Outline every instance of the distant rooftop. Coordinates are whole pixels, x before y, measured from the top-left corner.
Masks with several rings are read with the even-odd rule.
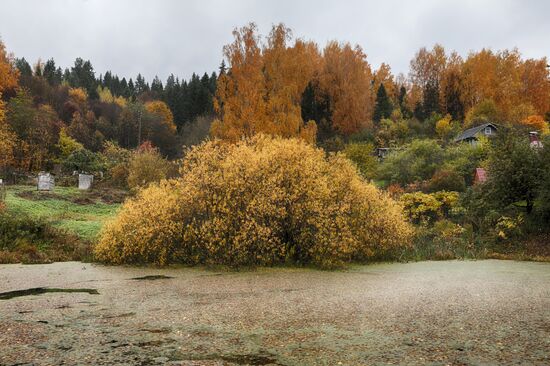
[[[475,135],[481,131],[482,131],[487,127],[491,127],[497,130],[497,128],[495,124],[491,123],[486,123],[481,125],[465,130],[453,141],[457,142],[469,139],[471,138],[475,138]]]

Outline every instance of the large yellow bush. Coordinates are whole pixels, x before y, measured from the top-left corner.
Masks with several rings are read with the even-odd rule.
[[[155,262],[161,264],[177,262],[190,264],[271,265],[287,262],[303,264],[311,263],[325,267],[333,267],[354,259],[364,260],[407,243],[411,233],[409,225],[404,221],[401,207],[387,196],[360,178],[354,166],[341,155],[326,156],[323,150],[317,149],[298,139],[273,138],[261,135],[234,145],[216,142],[207,142],[189,151],[181,169],[181,178],[149,187],[125,204],[116,220],[104,228],[100,242],[96,248],[96,256],[103,261],[117,263]]]

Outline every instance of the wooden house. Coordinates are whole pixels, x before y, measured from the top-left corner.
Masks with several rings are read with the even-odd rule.
[[[480,136],[491,137],[497,134],[497,126],[492,123],[486,123],[481,125],[471,128],[462,132],[454,141],[457,142],[466,142],[472,144],[476,144]]]

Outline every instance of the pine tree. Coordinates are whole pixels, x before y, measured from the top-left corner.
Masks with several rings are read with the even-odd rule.
[[[151,91],[155,93],[156,96],[159,97],[162,95],[163,91],[163,86],[162,81],[156,75],[151,84]]]
[[[43,71],[43,75],[50,85],[58,85],[61,83],[62,79],[61,70],[60,68],[56,68],[55,62],[53,58],[51,58],[45,63]]]
[[[222,61],[219,68],[219,76],[220,76],[225,74],[227,70],[226,65],[224,60],[222,58]]]
[[[143,76],[140,74],[137,75],[135,85],[135,90],[136,96],[149,90],[148,85],[145,80]]]
[[[303,121],[308,121],[313,120],[318,127],[317,134],[317,141],[323,141],[331,137],[335,134],[332,124],[329,97],[326,95],[321,95],[322,92],[315,83],[309,82],[302,95],[301,102],[301,116]]]
[[[417,102],[415,105],[414,112],[413,110],[413,115],[417,120],[422,121],[426,118],[423,107],[421,102]]]
[[[24,57],[23,58],[19,58],[15,60],[15,65],[18,70],[19,70],[20,76],[27,77],[31,77],[33,74],[32,69],[30,65],[26,60]]]
[[[413,115],[412,111],[411,111],[407,105],[407,91],[405,87],[406,86],[401,86],[399,92],[398,101],[402,116],[406,119],[411,118]]]
[[[382,119],[387,118],[391,115],[392,111],[392,107],[391,102],[388,96],[385,88],[383,84],[380,84],[377,93],[375,106],[374,111],[373,120],[378,122]]]
[[[464,120],[464,106],[461,97],[461,88],[459,75],[454,73],[450,75],[449,79],[445,88],[445,96],[446,112],[452,116],[453,120]]]
[[[439,86],[437,82],[430,81],[426,85],[424,89],[423,100],[423,112],[424,118],[428,118],[434,113],[440,113],[439,100]]]
[[[85,89],[90,97],[90,98],[94,99],[98,98],[97,92],[97,88],[95,74],[92,65],[90,61],[85,61],[81,58],[77,58],[75,61],[74,66],[71,68],[68,81],[72,87],[81,88]]]

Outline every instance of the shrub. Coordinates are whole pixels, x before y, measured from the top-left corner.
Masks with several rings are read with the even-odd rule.
[[[460,258],[473,258],[484,257],[486,250],[485,245],[473,239],[471,231],[471,227],[464,227],[445,219],[436,221],[432,226],[417,226],[414,239],[414,245],[404,250],[402,254],[402,259],[423,260],[444,260]]]
[[[389,154],[380,167],[381,177],[387,180],[391,183],[397,183],[404,185],[418,181],[429,179],[442,164],[444,156],[444,151],[435,140],[416,140],[400,149]]]
[[[190,264],[259,265],[273,265],[288,262],[299,264],[311,263],[324,267],[338,266],[349,260],[364,260],[407,243],[411,233],[410,227],[403,219],[401,207],[386,195],[360,178],[354,166],[340,154],[326,156],[323,150],[314,148],[301,140],[277,138],[260,135],[233,145],[216,142],[207,142],[191,149],[187,154],[181,169],[181,178],[150,186],[125,203],[118,217],[104,228],[95,252],[99,260],[115,263],[137,263],[152,262],[163,264],[176,262]]]
[[[517,239],[521,237],[522,231],[521,229],[524,222],[524,217],[521,213],[514,218],[514,217],[503,216],[498,219],[494,230],[496,238],[500,240]]]
[[[114,142],[109,141],[104,144],[104,148],[101,154],[107,173],[106,179],[110,185],[124,188],[127,187],[128,179],[128,169],[129,161],[132,155],[131,150],[123,148]]]
[[[405,213],[409,217],[411,221],[417,224],[426,224],[435,221],[440,215],[440,211],[441,203],[432,195],[419,192],[412,193],[406,193],[401,196],[401,201],[403,204]]]
[[[417,224],[427,225],[440,219],[449,217],[458,206],[459,196],[457,192],[440,191],[431,194],[427,194],[420,192],[406,193],[401,196],[401,201],[404,207],[404,211],[411,221]]]
[[[489,141],[485,138],[480,138],[477,144],[464,144],[466,143],[452,145],[446,149],[445,154],[444,170],[453,170],[462,176],[467,185],[471,185],[473,182],[475,168],[484,166],[483,162],[487,158],[489,149]]]
[[[357,167],[362,176],[368,179],[373,179],[375,175],[377,167],[377,161],[373,153],[374,151],[374,146],[369,143],[351,143],[346,146],[343,152]]]
[[[0,212],[0,263],[14,263],[18,262],[31,263],[38,263],[67,260],[80,260],[87,259],[86,247],[85,243],[79,242],[77,238],[53,227],[41,220],[35,220],[7,210],[4,210]]]
[[[152,183],[156,183],[167,178],[170,168],[170,163],[160,155],[157,149],[152,148],[151,146],[144,143],[131,157],[128,164],[128,176],[127,180],[129,189],[136,191],[141,188],[145,187]],[[122,172],[115,171],[115,173],[120,173]]]
[[[63,162],[63,166],[64,170],[70,172],[70,171],[89,172],[87,173],[95,172],[101,169],[101,160],[98,154],[86,149],[80,149],[70,154]]]
[[[3,183],[0,183],[0,211],[1,213],[3,206],[4,208],[4,204],[6,196],[6,191],[5,187]]]
[[[450,191],[463,192],[466,187],[464,177],[455,171],[448,169],[443,169],[436,171],[428,183],[428,188],[430,192],[445,191]]]

